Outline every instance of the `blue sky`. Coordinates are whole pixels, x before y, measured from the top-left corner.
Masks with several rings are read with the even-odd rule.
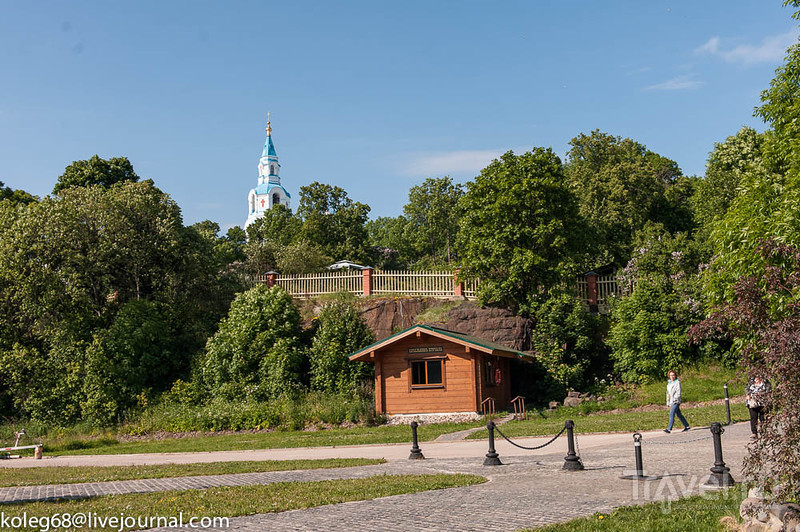
[[[273,137],[282,167],[282,180],[297,205],[299,187],[316,180],[344,187],[352,198],[371,205],[373,217],[400,215],[410,187],[429,177],[448,175],[466,182],[503,151],[550,145],[562,157],[572,136],[595,129],[634,139],[678,162],[684,173],[701,175],[712,146],[745,125],[764,127],[751,113],[789,45],[797,40],[797,26],[779,0],[675,1],[416,1],[140,2],[3,2],[0,23],[0,182],[46,196],[67,164],[97,154],[103,157],[128,156],[141,177],[152,178],[182,206],[186,224],[210,218],[224,227],[245,223],[247,193],[256,183],[267,111],[272,112]]]

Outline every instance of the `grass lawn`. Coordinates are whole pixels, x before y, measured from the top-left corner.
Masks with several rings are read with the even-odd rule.
[[[551,413],[533,413],[529,419],[521,421],[511,421],[501,427],[502,432],[509,436],[524,436],[553,435],[562,429],[565,419],[574,419],[576,433],[611,432],[632,432],[667,428],[668,412],[665,406],[663,410],[648,412],[629,412],[613,414],[584,414],[574,409],[559,409]],[[694,408],[681,409],[692,427],[708,426],[713,421],[726,422],[725,405],[711,405]],[[749,420],[749,413],[744,404],[731,404],[731,414],[733,422]],[[488,438],[486,429],[470,435],[470,439]],[[681,427],[680,422],[676,420],[677,426]]]
[[[392,426],[337,428],[313,431],[295,431],[260,433],[246,433],[216,436],[204,436],[155,440],[146,440],[120,443],[114,439],[106,438],[95,440],[72,441],[49,443],[45,442],[44,451],[46,455],[105,454],[114,454],[215,451],[331,446],[384,443],[411,443],[411,429],[407,426]],[[421,424],[418,430],[419,441],[430,441],[442,434],[482,426],[482,422],[469,423]]]
[[[192,476],[314,469],[324,469],[371,465],[386,463],[381,459],[322,459],[314,460],[217,462],[209,463],[98,467],[67,467],[0,468],[0,487],[95,482]]]
[[[668,504],[654,503],[641,506],[628,506],[619,508],[608,514],[596,514],[590,517],[576,519],[565,523],[537,528],[536,532],[690,532],[700,531],[709,532],[728,530],[720,522],[721,518],[728,516],[738,519],[738,511],[742,498],[742,489],[733,488],[723,492],[709,492],[703,495],[679,499]]]
[[[191,516],[204,517],[222,516],[229,517],[303,509],[322,505],[374,499],[387,496],[474,485],[486,482],[484,477],[460,474],[439,474],[435,475],[389,475],[358,479],[320,481],[316,482],[286,482],[263,485],[212,488],[205,490],[168,491],[155,493],[118,495],[79,500],[2,505],[2,510],[8,518],[26,513],[29,517],[52,516],[57,513],[93,513],[101,517],[120,516],[178,516],[182,511],[185,524]],[[116,527],[96,527],[91,530],[120,530]],[[150,528],[138,524],[125,529]]]

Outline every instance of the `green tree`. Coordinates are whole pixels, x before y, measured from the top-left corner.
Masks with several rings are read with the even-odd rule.
[[[232,293],[213,259],[212,248],[196,229],[183,227],[179,207],[149,181],[119,183],[107,189],[97,186],[71,187],[56,196],[18,208],[0,201],[0,220],[5,230],[0,234],[0,323],[0,373],[0,383],[7,383],[5,402],[14,406],[9,415],[25,415],[55,423],[74,421],[80,414],[90,383],[87,379],[87,353],[108,328],[114,327],[118,313],[132,301],[158,303],[174,346],[169,352],[171,363],[161,365],[174,370],[176,378],[187,374],[193,357],[203,345],[229,303]],[[129,349],[128,360],[145,362],[148,353],[132,354]],[[20,364],[20,355],[29,353],[27,364]],[[130,404],[121,400],[116,412]],[[147,386],[155,387],[164,383],[152,381]],[[129,345],[145,346],[143,342]]]
[[[692,229],[692,215],[686,200],[691,196],[692,182],[683,177],[677,163],[648,150],[645,146],[629,138],[624,139],[594,130],[589,135],[581,134],[571,140],[566,171],[569,186],[578,199],[581,214],[591,226],[592,234],[589,250],[593,262],[611,262],[623,265],[630,256],[634,233],[648,221],[663,222],[671,232]]]
[[[247,227],[247,238],[251,241],[265,241],[269,240],[281,245],[287,245],[297,240],[301,235],[301,231],[302,221],[288,209],[282,205],[277,205],[270,209],[265,211],[263,216],[255,221]]]
[[[571,294],[563,293],[555,293],[536,309],[534,326],[531,335],[531,344],[538,360],[551,376],[560,386],[560,390],[552,390],[551,394],[562,397],[568,388],[579,389],[587,385],[591,376],[599,374],[605,370],[608,357],[608,350],[603,343],[604,320],[600,315],[589,312],[581,301]]]
[[[533,312],[537,301],[545,298],[548,290],[575,272],[573,259],[581,249],[581,237],[584,232],[576,202],[565,183],[561,162],[551,149],[536,148],[519,156],[510,151],[484,169],[474,181],[467,184],[467,192],[461,202],[462,217],[458,243],[465,278],[480,278],[480,296],[482,301],[514,308],[525,314]]]
[[[324,254],[320,248],[304,240],[299,240],[295,242],[279,248],[275,252],[275,256],[277,271],[284,274],[307,274],[325,271],[327,266],[333,262],[332,258]]]
[[[136,406],[137,395],[153,390],[166,390],[170,385],[181,365],[174,355],[174,341],[168,317],[159,304],[143,300],[132,300],[122,306],[110,327],[98,331],[86,353],[86,375],[82,385],[85,398],[81,405],[83,418],[91,420],[100,425],[107,425],[121,420],[125,412]]]
[[[201,371],[208,395],[228,400],[263,400],[296,390],[300,385],[300,374],[303,357],[299,313],[288,294],[278,286],[268,288],[264,285],[260,285],[238,295],[231,305],[228,316],[221,321],[217,333],[208,340]]]
[[[351,200],[345,191],[339,187],[315,182],[300,188],[300,203],[296,214],[302,221],[301,233],[302,238],[320,248],[322,252],[336,260],[348,260],[367,265],[373,262],[373,251],[369,245],[365,225],[370,209],[368,205]]]
[[[60,176],[53,190],[53,194],[58,194],[63,190],[70,187],[82,187],[96,185],[107,188],[117,183],[126,182],[137,182],[140,178],[135,172],[131,163],[126,157],[117,157],[106,160],[95,155],[88,160],[75,161],[65,169],[64,173]]]
[[[4,200],[16,205],[26,205],[38,201],[38,198],[20,189],[12,189],[4,185],[5,184],[0,180],[0,201]]]
[[[419,256],[418,252],[410,242],[406,235],[406,231],[409,226],[409,222],[403,215],[395,217],[379,217],[374,220],[369,220],[365,226],[368,236],[369,243],[373,248],[377,261],[374,267],[386,270],[403,270],[418,260]]]
[[[357,310],[350,302],[337,301],[328,304],[321,310],[316,322],[316,330],[312,340],[312,346],[310,350],[311,374],[311,384],[312,388],[329,392],[338,392],[348,394],[356,393],[359,387],[370,381],[373,371],[372,365],[360,362],[350,362],[347,356],[373,342],[373,334]]]
[[[700,293],[700,282],[698,274],[698,254],[695,244],[684,234],[671,235],[662,225],[650,222],[636,236],[636,248],[630,262],[620,273],[618,280],[630,292],[612,305],[612,324],[607,343],[613,349],[611,355],[616,369],[626,381],[634,382],[664,375],[669,368],[680,367],[698,358],[698,348],[689,344],[686,331],[702,319],[704,306]]]
[[[445,263],[450,266],[454,258],[454,246],[458,231],[460,217],[458,202],[464,194],[463,187],[454,183],[450,177],[428,178],[420,185],[410,188],[408,202],[404,207],[404,213],[408,223],[405,229],[405,238],[411,240],[419,250],[418,255],[427,256],[434,267]]]
[[[764,167],[762,147],[766,136],[748,127],[742,127],[736,135],[730,136],[722,143],[716,143],[707,163],[705,177],[699,182],[692,200],[698,225],[704,229],[709,229],[712,222],[724,216],[735,197],[743,176],[748,174],[763,173]]]

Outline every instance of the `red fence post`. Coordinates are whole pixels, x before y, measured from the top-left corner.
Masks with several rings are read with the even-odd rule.
[[[367,267],[362,270],[363,295],[368,296],[372,294],[373,288],[373,267]]]
[[[266,273],[266,279],[268,288],[272,288],[276,283],[278,277],[278,273],[273,271],[271,271]]]
[[[464,294],[464,283],[459,281],[458,276],[460,272],[460,269],[455,269],[453,275],[453,281],[454,285],[453,290],[455,297],[463,298]]]
[[[597,274],[593,272],[589,272],[586,276],[587,285],[587,289],[588,303],[589,307],[592,312],[596,312],[598,308],[598,297],[597,278]]]

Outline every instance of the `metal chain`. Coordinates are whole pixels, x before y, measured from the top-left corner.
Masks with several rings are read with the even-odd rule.
[[[563,434],[566,429],[566,426],[563,427],[559,433],[555,435],[552,439],[545,443],[541,445],[533,447],[528,447],[520,445],[510,440],[506,435],[501,432],[497,426],[495,426],[494,429],[496,431],[507,441],[511,444],[519,448],[526,450],[536,450],[541,449],[545,447],[554,442],[557,438]]]

